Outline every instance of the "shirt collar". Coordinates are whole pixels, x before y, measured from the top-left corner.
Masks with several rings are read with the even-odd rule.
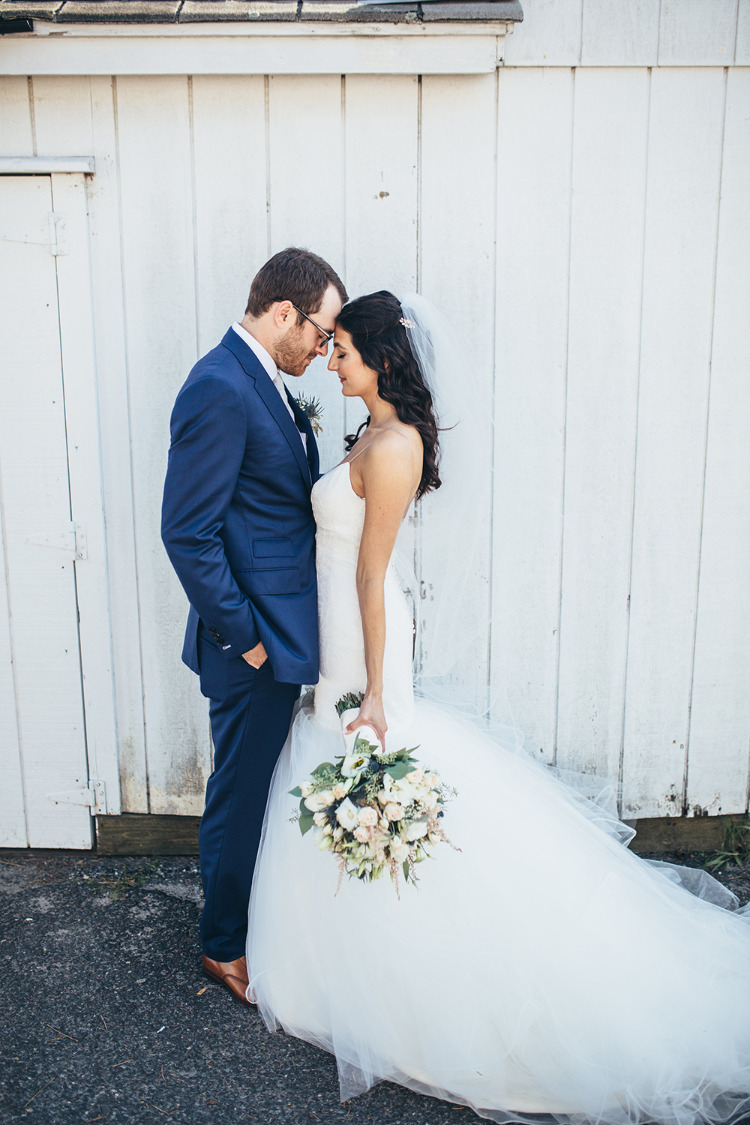
[[[244,328],[238,321],[231,326],[244,342],[249,346],[272,380],[276,379],[278,375],[278,370],[276,365],[272,358],[265,348],[249,333]]]

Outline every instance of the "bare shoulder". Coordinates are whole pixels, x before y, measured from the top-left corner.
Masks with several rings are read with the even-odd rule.
[[[369,447],[362,459],[378,470],[389,466],[412,470],[421,463],[423,452],[422,439],[416,427],[399,423],[400,424],[382,433]]]

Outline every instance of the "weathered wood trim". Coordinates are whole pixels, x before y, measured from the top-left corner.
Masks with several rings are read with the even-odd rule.
[[[96,850],[103,855],[197,855],[200,817],[158,815],[125,814],[118,816],[96,816]],[[634,823],[637,833],[630,849],[637,854],[650,854],[697,853],[715,850],[722,846],[726,830],[732,824],[740,823],[743,819],[739,814],[728,816],[643,819]]]
[[[15,157],[3,156],[0,159],[0,174],[30,174],[75,173],[93,174],[95,170],[94,156],[19,156]]]
[[[497,29],[482,27],[483,35],[473,26],[470,34],[432,34],[432,26],[413,34],[401,27],[395,36],[389,26],[387,32],[341,36],[326,29],[325,34],[277,34],[272,37],[251,34],[244,28],[245,34],[205,35],[201,24],[187,29],[158,27],[149,35],[131,33],[136,29],[108,28],[96,27],[88,37],[57,29],[55,35],[5,36],[0,42],[0,75],[171,75],[240,74],[244,75],[397,74],[473,74],[494,72],[502,57],[503,34]]]

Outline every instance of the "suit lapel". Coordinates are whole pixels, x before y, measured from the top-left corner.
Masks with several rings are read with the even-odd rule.
[[[253,380],[257,392],[282,432],[296,460],[306,486],[310,490],[313,477],[297,428],[269,375],[252,351],[231,327],[221,342],[236,356],[245,371]]]

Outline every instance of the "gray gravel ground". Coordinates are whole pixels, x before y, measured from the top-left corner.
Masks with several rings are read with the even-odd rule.
[[[328,1054],[281,1033],[269,1035],[258,1014],[235,1003],[224,990],[208,982],[200,972],[198,941],[200,892],[197,862],[191,858],[126,859],[66,853],[0,853],[0,960],[3,981],[0,1056],[0,1121],[48,1123],[178,1123],[222,1125],[226,1122],[286,1123],[345,1122],[349,1125],[463,1125],[480,1121],[472,1112],[385,1083],[345,1105],[339,1102],[335,1063]],[[750,863],[720,873],[744,903],[750,899]]]

